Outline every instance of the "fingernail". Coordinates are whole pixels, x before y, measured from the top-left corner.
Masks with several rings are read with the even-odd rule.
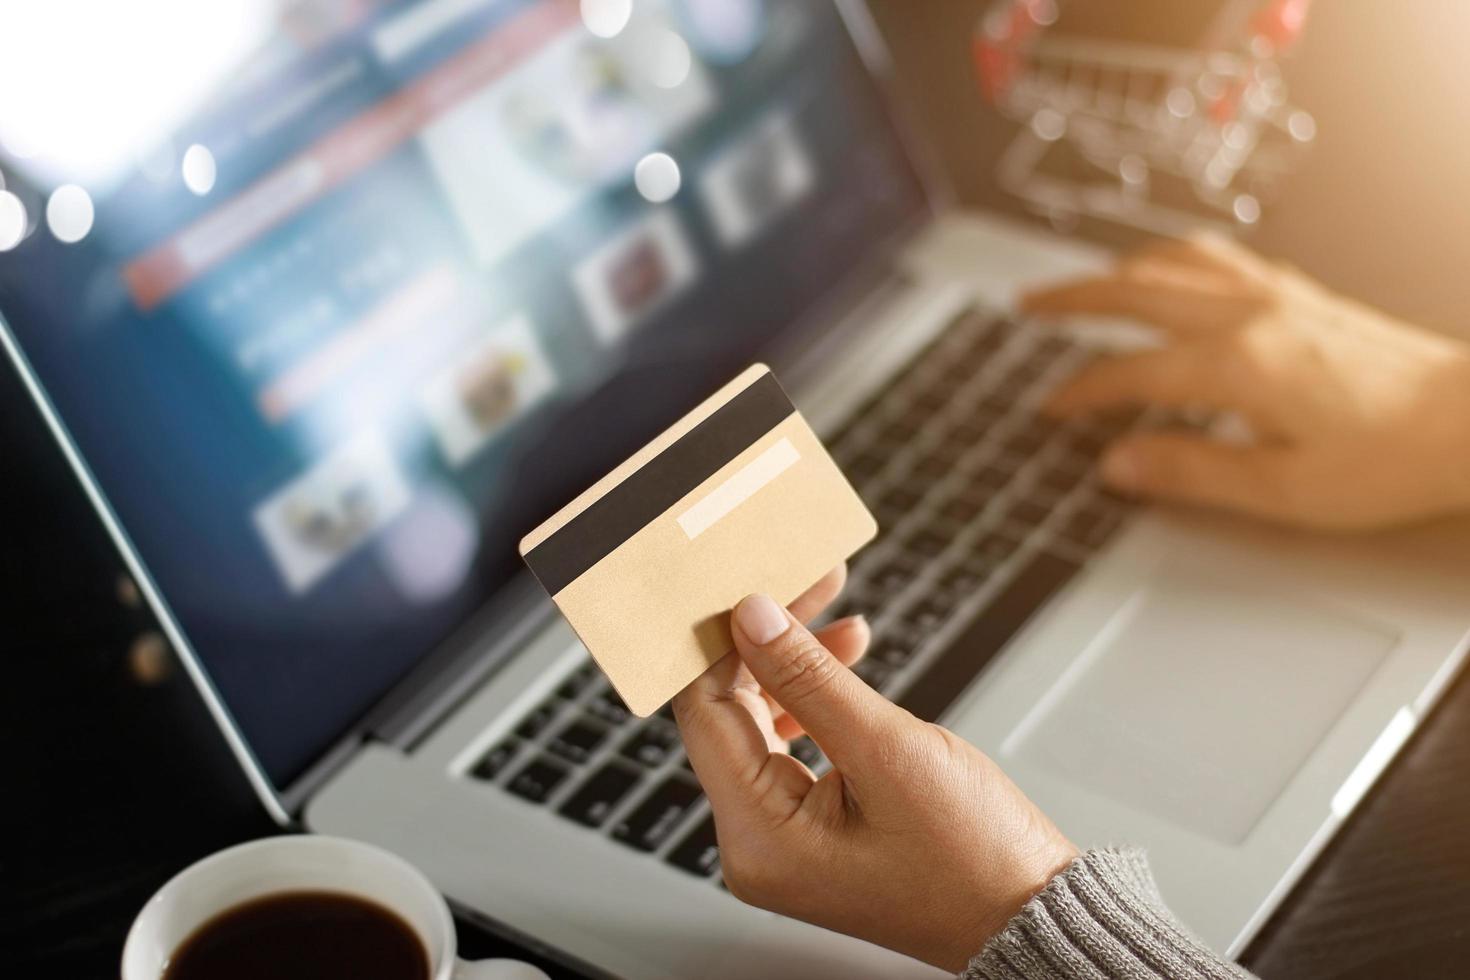
[[[1125,490],[1134,490],[1139,484],[1139,466],[1135,454],[1125,449],[1115,449],[1108,452],[1102,460],[1101,469],[1104,480],[1114,487]]]
[[[784,611],[771,597],[761,594],[756,594],[747,597],[738,604],[734,612],[735,620],[740,630],[752,643],[763,645],[771,642],[787,630],[789,623]]]

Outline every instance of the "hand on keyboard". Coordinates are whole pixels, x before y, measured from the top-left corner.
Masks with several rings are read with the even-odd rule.
[[[895,706],[843,665],[800,621],[810,608],[783,610],[767,597],[751,597],[737,606],[733,626],[738,653],[726,657],[679,695],[673,704],[686,749],[712,806],[725,882],[734,894],[750,903],[881,944],[954,972],[1078,853],[989,758],[952,734]],[[769,706],[773,702],[809,732],[834,766],[821,779],[784,751]]]
[[[1210,238],[1159,245],[1122,261],[1110,274],[1029,295],[1022,306],[1035,314],[1093,313],[1136,317],[1161,329],[1170,343],[1159,350],[1102,360],[1085,370],[1055,396],[1051,408],[1068,417],[1137,400],[1173,407],[1198,406],[1245,415],[1257,439],[1252,445],[1231,445],[1197,435],[1136,433],[1116,443],[1104,459],[1103,477],[1122,491],[1227,508],[1287,523],[1343,529],[1391,525],[1470,508],[1470,345],[1427,332],[1329,292],[1296,271],[1266,262],[1240,246]]]

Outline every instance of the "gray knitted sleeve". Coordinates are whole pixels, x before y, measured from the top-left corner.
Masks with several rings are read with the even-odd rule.
[[[960,980],[1240,980],[1252,975],[1220,957],[1178,922],[1165,907],[1140,850],[1111,848],[1086,851],[1036,895],[970,963]]]

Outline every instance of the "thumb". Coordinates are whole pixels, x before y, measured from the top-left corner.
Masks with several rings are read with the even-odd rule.
[[[1152,434],[1124,438],[1108,450],[1102,461],[1102,478],[1112,487],[1127,494],[1222,508],[1277,521],[1301,522],[1308,516],[1301,513],[1302,487],[1292,453],[1286,450],[1228,445],[1197,436]]]
[[[780,605],[766,595],[751,595],[740,602],[734,610],[732,632],[738,654],[765,691],[792,716],[819,745],[839,770],[865,759],[864,747],[871,744],[874,736],[902,721],[906,714],[856,676]]]

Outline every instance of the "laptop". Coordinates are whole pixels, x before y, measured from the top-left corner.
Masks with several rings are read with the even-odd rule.
[[[1024,324],[1006,312],[1019,288],[1105,264],[1101,250],[950,204],[886,92],[884,48],[862,4],[785,0],[642,0],[632,5],[530,0],[422,0],[402,3],[296,4],[263,25],[242,19],[226,48],[258,29],[245,61],[210,83],[216,60],[192,57],[170,93],[199,97],[146,152],[82,183],[46,154],[2,156],[0,299],[6,348],[267,809],[281,822],[383,844],[423,868],[467,916],[593,972],[626,977],[931,976],[937,971],[888,951],[742,905],[722,887],[714,825],[668,712],[633,718],[518,563],[518,537],[753,360],[769,360],[879,518],[882,535],[855,559],[841,609],[871,616],[874,648],[856,670],[874,687],[986,749],[1079,846],[1131,841],[1148,848],[1164,897],[1220,951],[1240,951],[1433,704],[1466,651],[1467,534],[1445,526],[1369,537],[1321,537],[1125,502],[1097,482],[1098,451],[1127,428],[1208,424],[1146,410],[1059,424],[1036,412],[1044,394],[1101,350],[1142,342],[1129,324]],[[803,739],[791,751],[820,771],[821,750]]]

